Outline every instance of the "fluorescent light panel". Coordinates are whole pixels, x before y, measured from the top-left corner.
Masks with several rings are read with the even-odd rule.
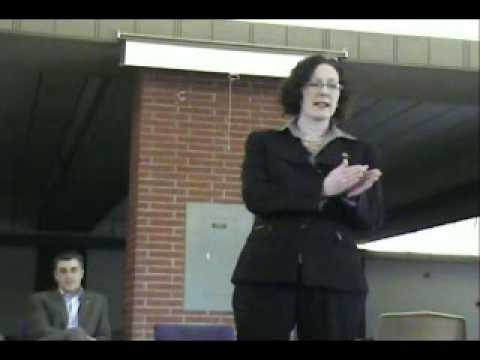
[[[163,44],[152,41],[125,40],[124,65],[133,66],[174,69],[233,74],[240,74],[283,78],[288,77],[291,70],[306,55],[254,52],[253,51],[197,47],[173,44]]]
[[[369,251],[384,252],[425,254],[434,255],[440,255],[479,256],[479,218],[477,217],[418,231],[359,245],[358,247]]]

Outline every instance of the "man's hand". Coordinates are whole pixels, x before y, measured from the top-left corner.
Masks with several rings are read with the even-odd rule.
[[[347,197],[352,197],[357,196],[361,194],[371,188],[376,181],[382,176],[382,172],[378,169],[372,169],[365,172],[364,176],[356,183],[350,188],[347,194]]]
[[[349,166],[347,161],[345,158],[339,166],[334,169],[328,174],[324,180],[323,185],[323,194],[327,196],[334,196],[343,193],[351,188],[360,182],[365,176],[367,172],[369,165],[355,165]]]

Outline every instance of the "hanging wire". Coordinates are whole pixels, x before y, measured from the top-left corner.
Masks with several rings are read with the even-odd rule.
[[[228,100],[228,108],[227,129],[227,140],[226,138],[227,144],[227,151],[229,152],[231,147],[230,146],[230,138],[231,118],[231,112],[232,104],[231,106],[232,98],[232,86],[233,82],[240,79],[240,75],[236,74],[229,74],[228,77],[229,81]]]

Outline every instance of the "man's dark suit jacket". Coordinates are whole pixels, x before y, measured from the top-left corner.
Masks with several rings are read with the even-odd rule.
[[[370,145],[353,139],[337,138],[330,142],[315,158],[313,164],[309,160],[310,154],[298,138],[294,137],[288,129],[256,131],[250,134],[246,143],[246,150],[242,171],[242,195],[246,206],[255,216],[253,227],[243,248],[232,276],[233,284],[252,284],[256,283],[283,284],[295,283],[297,279],[298,263],[301,262],[303,285],[343,290],[364,292],[368,289],[362,265],[360,252],[356,247],[358,237],[379,227],[383,221],[383,200],[381,182],[377,181],[373,187],[359,196],[349,199],[356,202],[356,206],[350,205],[345,196],[327,197],[322,196],[322,185],[327,173],[342,163],[342,153],[348,153],[350,165],[359,164],[377,167],[375,153]]]
[[[60,339],[65,331],[68,321],[68,316],[66,306],[62,294],[58,291],[48,291],[36,293],[32,295],[30,303],[30,314],[28,324],[29,329],[28,332],[30,337],[34,339],[48,338],[55,339]],[[111,337],[111,330],[109,321],[107,300],[103,295],[90,291],[84,291],[80,298],[79,317],[79,327],[83,328],[88,335],[100,340],[109,340]]]

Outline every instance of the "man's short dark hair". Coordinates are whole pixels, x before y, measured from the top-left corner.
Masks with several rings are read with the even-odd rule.
[[[53,267],[55,271],[59,262],[62,261],[66,261],[74,259],[78,260],[82,269],[84,268],[84,257],[77,251],[65,251],[56,255],[53,261]]]
[[[328,64],[337,70],[339,77],[339,82],[343,85],[343,89],[341,90],[337,108],[333,118],[337,123],[348,119],[349,101],[350,96],[348,87],[345,80],[344,70],[342,62],[334,58],[330,58],[320,55],[312,55],[300,61],[292,71],[289,77],[282,83],[280,99],[284,114],[289,115],[298,116],[300,112],[303,97],[302,90],[309,81],[317,66],[321,64]]]

